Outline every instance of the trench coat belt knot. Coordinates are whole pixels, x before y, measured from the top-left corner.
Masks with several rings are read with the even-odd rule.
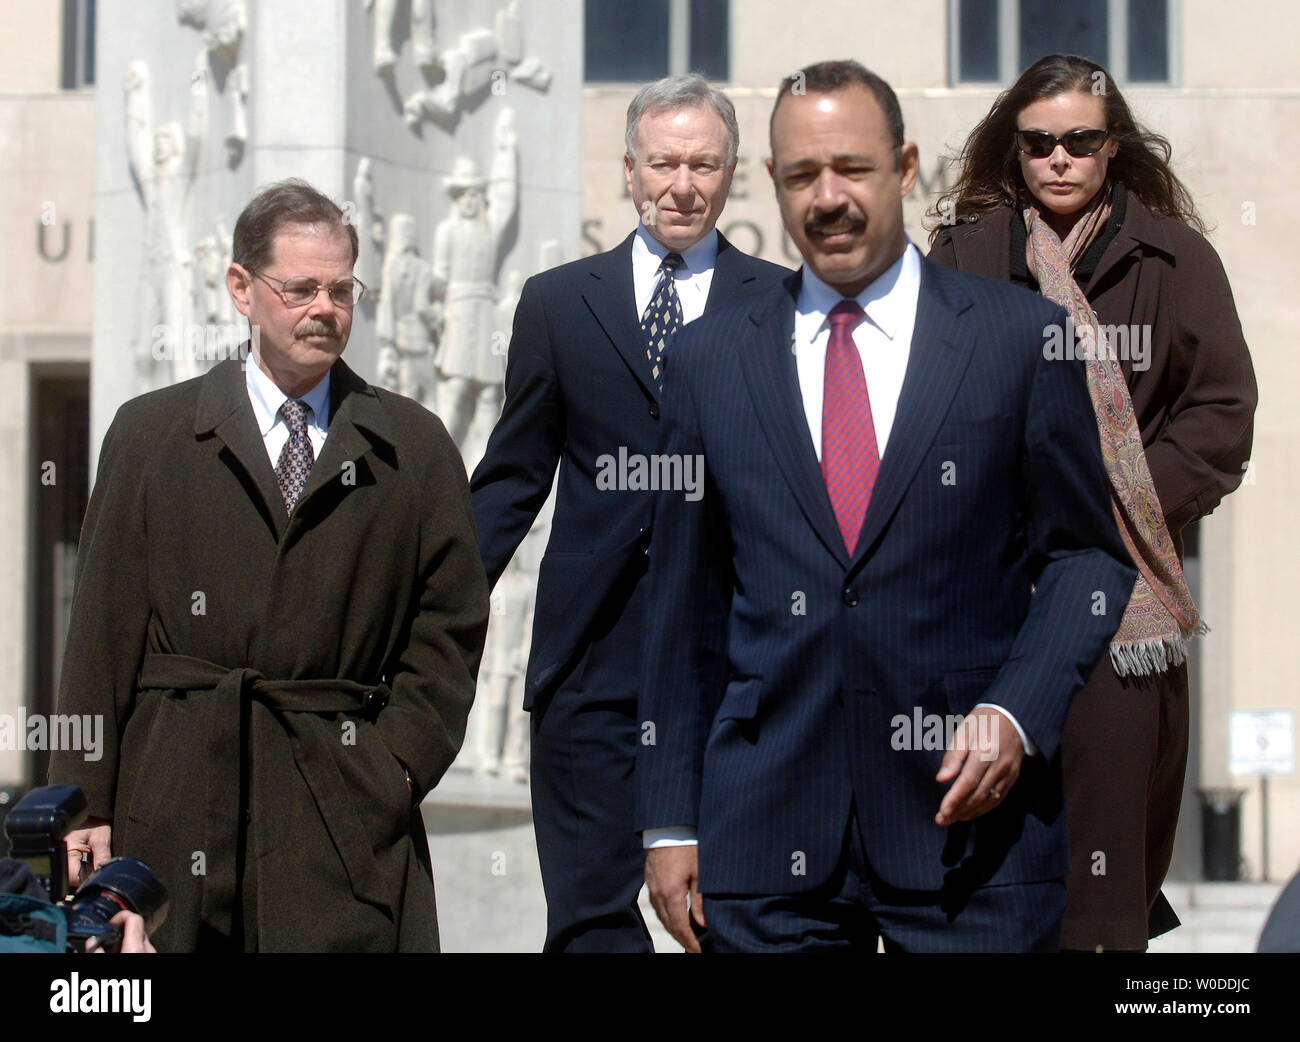
[[[138,691],[174,696],[210,693],[206,706],[206,735],[196,735],[195,761],[204,771],[205,804],[194,811],[203,814],[208,873],[202,880],[201,921],[226,936],[230,936],[238,878],[238,852],[241,823],[240,776],[249,750],[241,732],[245,703],[256,701],[267,707],[288,735],[294,757],[343,862],[356,898],[381,905],[390,903],[377,886],[371,843],[362,830],[324,729],[304,726],[302,714],[343,712],[375,716],[387,703],[391,693],[385,684],[367,685],[344,679],[271,680],[253,668],[227,668],[202,659],[176,654],[146,653],[138,680]]]

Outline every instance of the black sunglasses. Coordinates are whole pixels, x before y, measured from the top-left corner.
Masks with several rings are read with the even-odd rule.
[[[1051,155],[1058,144],[1063,145],[1068,154],[1077,158],[1089,156],[1099,151],[1106,143],[1109,137],[1109,131],[1105,130],[1081,129],[1070,132],[1058,138],[1045,131],[1037,130],[1018,130],[1015,134],[1015,141],[1020,151],[1032,158],[1045,158]]]

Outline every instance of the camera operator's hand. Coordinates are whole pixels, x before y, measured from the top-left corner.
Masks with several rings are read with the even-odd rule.
[[[122,938],[119,951],[124,954],[137,953],[157,953],[149,940],[145,931],[145,921],[141,915],[124,910],[114,915],[109,924],[122,927]]]
[[[81,885],[93,870],[97,868],[111,857],[111,825],[102,819],[89,818],[85,827],[70,831],[66,837],[69,888],[74,891]],[[89,869],[83,872],[82,856],[83,852],[91,852],[93,864]]]

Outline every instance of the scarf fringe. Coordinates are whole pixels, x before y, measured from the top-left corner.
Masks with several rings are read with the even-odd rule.
[[[1112,643],[1109,650],[1112,664],[1118,677],[1135,676],[1149,676],[1164,672],[1186,661],[1188,643],[1192,638],[1209,633],[1209,626],[1202,621],[1190,629],[1152,640],[1126,644]]]

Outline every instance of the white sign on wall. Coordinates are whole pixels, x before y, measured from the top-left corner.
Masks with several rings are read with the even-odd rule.
[[[1233,710],[1230,715],[1230,772],[1235,775],[1293,774],[1295,770],[1295,734],[1294,715],[1291,710]]]

